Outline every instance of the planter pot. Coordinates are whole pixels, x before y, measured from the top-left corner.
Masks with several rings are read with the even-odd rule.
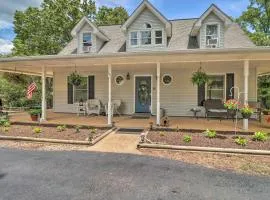
[[[261,122],[264,127],[270,128],[270,115],[263,115],[262,118],[262,122]]]
[[[38,115],[30,115],[32,121],[38,121]]]
[[[241,113],[244,120],[245,119],[250,119],[250,118],[252,114],[248,113],[249,114],[245,113]]]

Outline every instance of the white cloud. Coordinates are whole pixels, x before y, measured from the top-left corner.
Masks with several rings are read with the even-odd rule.
[[[7,54],[11,53],[11,51],[13,47],[13,45],[11,41],[5,40],[0,38],[0,54]]]

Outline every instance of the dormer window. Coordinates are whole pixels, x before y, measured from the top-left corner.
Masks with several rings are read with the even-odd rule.
[[[89,52],[91,47],[92,47],[92,37],[91,33],[83,33],[83,51],[85,52]]]
[[[152,37],[151,38],[151,34],[152,36],[151,31],[141,31],[141,44],[144,45],[151,45],[151,41]]]
[[[209,25],[210,24],[206,25],[206,46],[209,48],[215,48],[219,47],[219,28],[218,24],[211,24]]]
[[[151,29],[152,27],[150,23],[145,23],[144,25],[146,29]]]

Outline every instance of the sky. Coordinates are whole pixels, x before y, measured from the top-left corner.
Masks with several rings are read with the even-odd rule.
[[[226,13],[230,16],[235,17],[240,16],[242,12],[246,9],[249,3],[249,0],[149,0],[161,13],[169,19],[195,18],[200,16],[213,2]],[[30,6],[35,7],[39,7],[42,1],[43,0],[0,0],[0,54],[5,54],[10,53],[13,46],[12,41],[15,36],[13,29],[13,17],[16,10],[24,10]],[[104,5],[112,7],[121,5],[126,8],[130,15],[142,0],[95,0],[98,7]]]

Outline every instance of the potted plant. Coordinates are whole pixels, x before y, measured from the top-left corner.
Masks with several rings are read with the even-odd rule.
[[[247,105],[244,106],[244,107],[240,109],[240,111],[242,115],[243,119],[250,119],[251,115],[254,113],[253,109],[252,109]]]
[[[228,115],[232,117],[233,119],[236,115],[236,113],[239,107],[239,102],[237,100],[233,99],[231,99],[227,100],[224,104],[224,107],[227,109]]]
[[[42,112],[41,109],[31,109],[29,112],[30,116],[33,122],[34,121],[38,121],[38,119]]]
[[[270,128],[270,110],[263,110],[263,112],[262,121],[261,121],[263,126],[266,127]]]
[[[80,74],[76,71],[72,73],[71,73],[69,77],[69,83],[75,86],[80,86],[80,85],[82,81],[82,76],[80,76]]]
[[[192,75],[191,82],[192,80],[193,85],[196,85],[201,86],[205,84],[206,82],[207,84],[209,80],[209,76],[203,71],[201,67],[197,70],[199,71],[194,72]]]

